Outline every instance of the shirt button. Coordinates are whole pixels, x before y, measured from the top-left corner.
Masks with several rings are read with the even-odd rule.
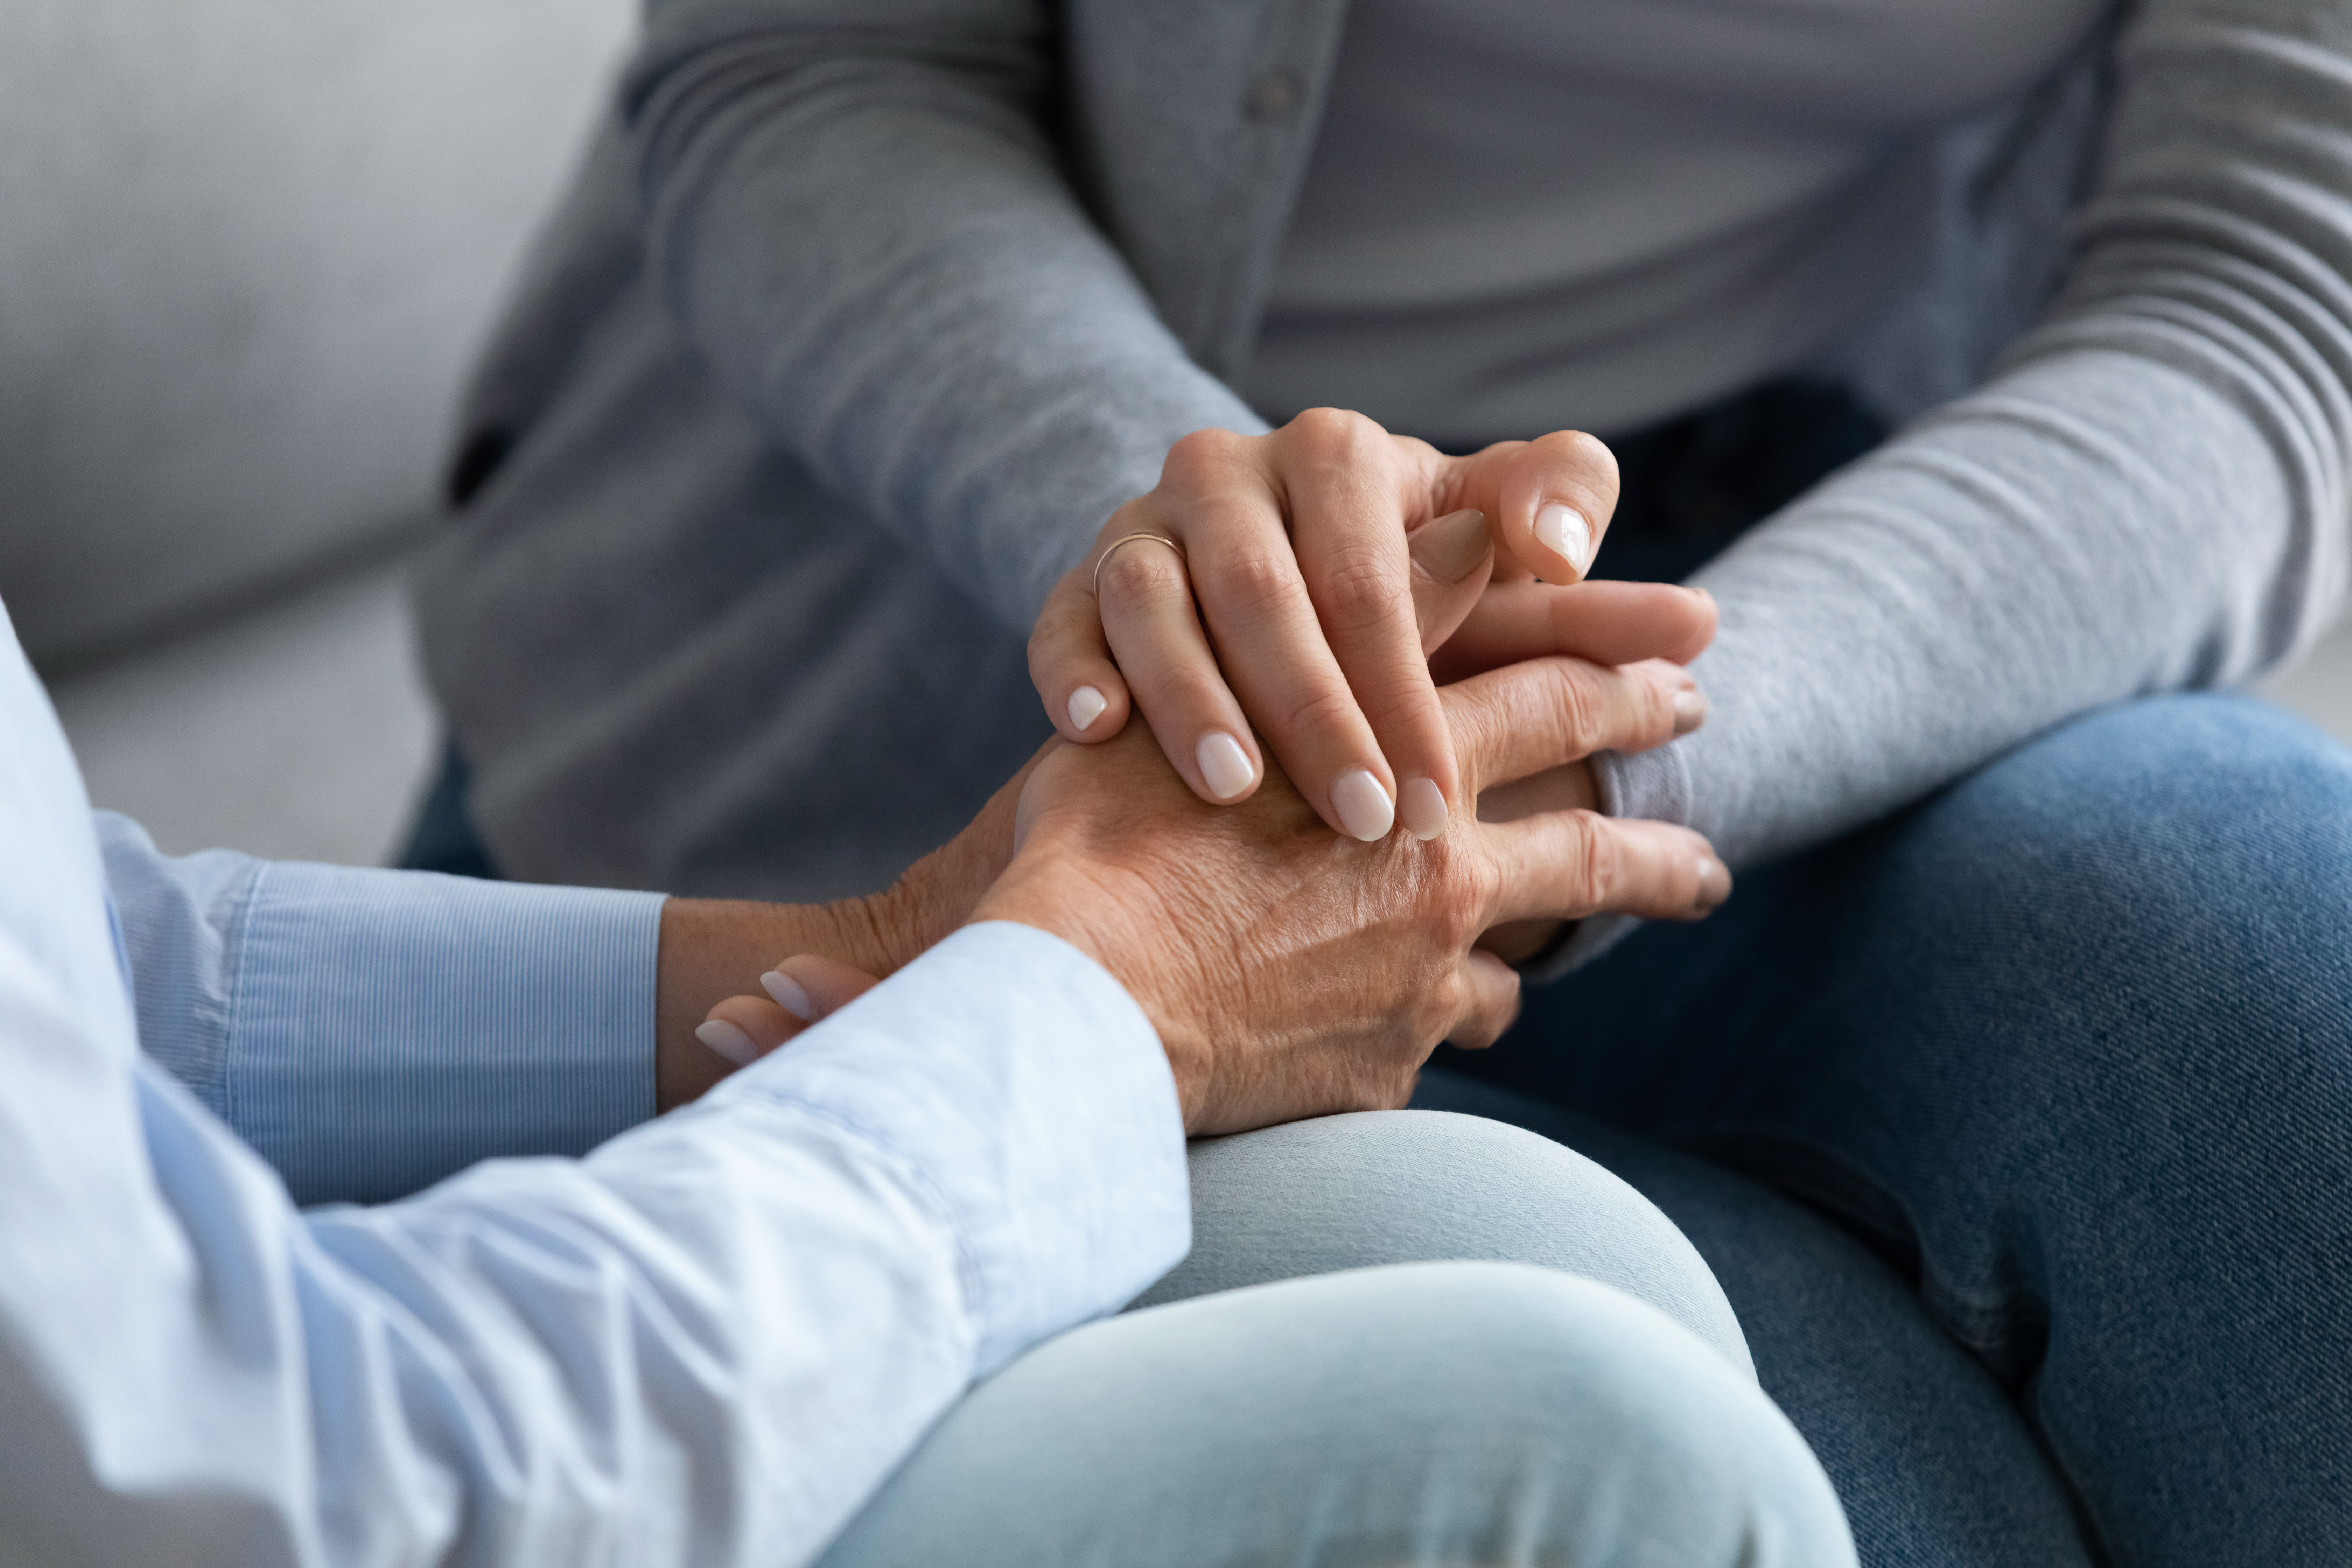
[[[1270,70],[1257,74],[1249,83],[1244,97],[1243,107],[1247,119],[1262,122],[1274,122],[1289,119],[1297,110],[1301,97],[1298,79],[1288,71]]]

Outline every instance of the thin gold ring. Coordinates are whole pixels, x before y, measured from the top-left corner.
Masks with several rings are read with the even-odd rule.
[[[1139,531],[1123,536],[1112,542],[1097,559],[1093,576],[1095,594],[1099,597],[1101,573],[1104,565],[1118,550],[1127,543],[1147,540],[1160,542],[1175,552],[1181,563],[1185,560],[1185,552],[1181,543],[1171,538],[1150,531]]]

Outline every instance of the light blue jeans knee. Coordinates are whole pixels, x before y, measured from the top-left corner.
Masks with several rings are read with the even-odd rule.
[[[1793,1427],[1759,1390],[1735,1318],[1703,1262],[1665,1217],[1616,1177],[1550,1141],[1479,1118],[1403,1111],[1330,1118],[1194,1145],[1194,1255],[1126,1315],[1066,1333],[1013,1363],[954,1408],[828,1552],[824,1568],[922,1563],[1139,1568],[1199,1564],[1848,1564],[1853,1546],[1831,1486]]]
[[[1832,1487],[1794,1430],[1751,1381],[1691,1332],[1621,1290],[1555,1270],[1511,1263],[1402,1264],[1253,1286],[1129,1313],[1066,1333],[1016,1361],[955,1406],[823,1560],[826,1568],[953,1563],[960,1568],[1197,1568],[1212,1564],[1502,1565],[1841,1568],[1854,1558]]]
[[[1294,1277],[1402,1262],[1482,1260],[1531,1263],[1606,1284],[1652,1306],[1712,1346],[1751,1381],[1755,1371],[1733,1309],[1697,1249],[1649,1199],[1599,1164],[1548,1138],[1481,1117],[1438,1111],[1391,1111],[1326,1117],[1193,1144],[1191,1163],[1196,1237],[1191,1255],[1138,1302],[1142,1307]]]

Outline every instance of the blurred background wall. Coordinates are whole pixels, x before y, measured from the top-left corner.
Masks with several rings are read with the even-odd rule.
[[[438,743],[415,669],[403,592],[404,562],[426,522],[457,389],[526,241],[606,89],[635,19],[628,0],[0,0],[0,593],[56,698],[99,803],[138,815],[175,852],[222,843],[268,855],[372,863],[393,849]],[[2276,694],[2352,738],[2352,641],[2339,635],[2315,660],[2273,684]]]
[[[59,703],[99,799],[147,817],[170,848],[223,840],[264,852],[367,862],[384,854],[436,742],[410,653],[399,563],[426,521],[457,389],[529,235],[579,143],[635,22],[626,0],[0,0],[0,595]]]

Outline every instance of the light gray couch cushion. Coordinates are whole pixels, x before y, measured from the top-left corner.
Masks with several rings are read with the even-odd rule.
[[[0,0],[0,587],[35,658],[68,659],[403,525],[428,509],[457,386],[530,228],[550,199],[635,18],[626,0]]]

